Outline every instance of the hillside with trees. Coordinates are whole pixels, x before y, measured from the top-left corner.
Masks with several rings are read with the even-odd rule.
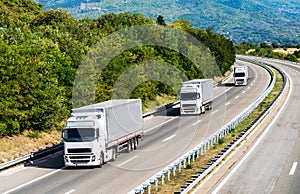
[[[67,9],[77,18],[82,18],[87,17],[92,18],[96,18],[104,14],[113,13],[117,14],[126,12],[133,13],[139,13],[153,19],[162,14],[167,22],[172,22],[179,19],[185,19],[191,21],[194,27],[201,28],[213,27],[214,32],[224,34],[235,43],[249,42],[258,43],[265,41],[272,42],[277,42],[281,44],[285,44],[289,43],[296,44],[300,43],[300,2],[292,0],[201,0],[180,0],[176,1],[172,0],[150,0],[152,1],[144,0],[113,0],[65,0],[61,1],[53,0],[35,0],[44,4],[44,9],[61,8]]]
[[[211,28],[204,29],[196,28],[186,21],[178,20],[167,23],[161,18],[157,21],[139,14],[122,13],[118,14],[106,14],[94,19],[89,18],[77,19],[67,11],[63,9],[42,10],[42,5],[29,0],[2,0],[0,4],[0,47],[1,51],[0,62],[0,72],[1,76],[0,85],[0,136],[22,133],[26,129],[34,130],[61,129],[64,125],[65,119],[69,116],[72,106],[72,90],[76,72],[82,61],[94,45],[105,37],[119,30],[140,24],[166,25],[186,31],[202,42],[212,53],[222,74],[229,70],[235,59],[235,52],[233,44],[222,35],[214,33]],[[120,75],[133,64],[138,64],[146,60],[154,60],[168,63],[181,70],[191,79],[196,78],[202,78],[203,74],[197,70],[192,62],[176,51],[157,46],[148,45],[133,48],[122,52],[111,61],[100,75],[96,90],[96,102],[107,100],[111,98],[114,84]],[[141,98],[144,104],[152,100],[157,96],[165,94],[172,95],[178,95],[173,89],[159,82],[147,81],[136,87],[131,94],[130,98]]]

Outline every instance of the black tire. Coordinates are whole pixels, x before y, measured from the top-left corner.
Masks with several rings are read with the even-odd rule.
[[[130,153],[132,151],[131,140],[128,140],[127,143],[127,152]]]
[[[100,161],[99,168],[101,168],[104,164],[104,154],[102,152],[100,155]]]
[[[206,110],[205,106],[202,106],[201,109],[201,114],[205,114]]]
[[[117,158],[117,149],[115,148],[113,148],[112,153],[112,157],[111,161],[115,161]]]
[[[135,150],[136,150],[135,142],[135,138],[134,137],[131,141],[131,145],[132,151]]]
[[[134,144],[134,150],[138,149],[137,148],[137,140],[138,138],[136,136],[133,140]]]

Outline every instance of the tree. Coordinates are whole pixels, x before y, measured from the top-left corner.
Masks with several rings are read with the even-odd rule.
[[[166,24],[162,15],[159,15],[157,18],[156,23],[159,25],[166,26]]]

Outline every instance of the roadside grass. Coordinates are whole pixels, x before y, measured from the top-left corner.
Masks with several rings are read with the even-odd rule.
[[[157,96],[154,101],[152,101],[144,105],[143,112],[147,112],[152,110],[156,108],[158,108],[169,103],[176,101],[178,98],[176,96],[164,95],[160,95],[162,96]]]
[[[177,168],[176,173],[177,176],[173,177],[172,172],[169,182],[166,177],[164,186],[161,185],[161,179],[159,183],[160,184],[158,190],[156,190],[154,185],[151,186],[151,193],[156,194],[165,194],[174,193],[174,191],[180,191],[180,185],[186,185],[186,180],[192,180],[192,175],[196,175],[198,171],[199,171],[208,164],[210,163],[211,159],[215,158],[221,150],[222,150],[232,141],[253,121],[260,115],[262,111],[266,109],[269,104],[274,100],[279,93],[283,85],[283,79],[280,73],[275,69],[273,69],[276,74],[276,81],[273,89],[267,97],[263,101],[252,113],[233,129],[229,134],[222,138],[208,150],[199,157],[193,162],[191,162],[191,169],[183,168],[180,174]],[[146,188],[145,193],[149,192]]]
[[[60,143],[60,138],[59,131],[55,130],[44,132],[34,131],[28,130],[18,135],[8,136],[1,138],[0,139],[0,163],[3,163],[28,154],[32,152],[35,152],[41,149]]]

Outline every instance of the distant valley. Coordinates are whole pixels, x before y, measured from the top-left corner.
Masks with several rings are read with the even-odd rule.
[[[156,19],[158,15],[162,15],[167,22],[172,22],[179,19],[185,19],[191,22],[194,27],[205,28],[211,26],[215,32],[224,34],[227,38],[231,39],[234,43],[249,42],[257,43],[265,41],[270,42],[277,42],[283,44],[300,44],[300,1],[290,0],[200,0],[150,0],[83,0],[34,0],[44,4],[44,9],[57,8],[65,8],[77,18],[82,18],[86,17],[95,18],[108,13],[121,13],[126,12],[142,14],[150,18]]]

